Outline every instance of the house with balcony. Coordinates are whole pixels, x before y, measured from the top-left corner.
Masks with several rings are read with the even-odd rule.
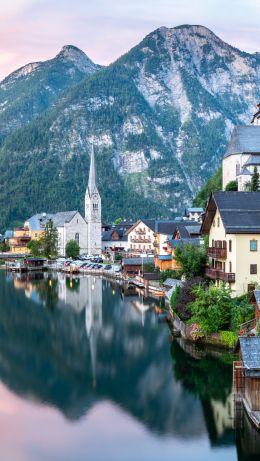
[[[29,248],[28,250],[27,245],[31,240],[31,236],[30,229],[27,227],[22,227],[20,228],[15,228],[12,236],[9,240],[10,252],[14,254],[25,254],[29,253]]]
[[[155,230],[155,226],[156,220],[138,220],[129,230],[125,231],[128,239],[128,251],[133,254],[146,253],[154,253],[154,242],[155,238],[154,236]]]
[[[223,282],[228,283],[233,292],[234,296],[239,296],[252,291],[260,282],[260,192],[216,192],[211,195],[208,203],[201,228],[202,235],[209,235],[208,264],[206,271],[206,275],[218,285]]]

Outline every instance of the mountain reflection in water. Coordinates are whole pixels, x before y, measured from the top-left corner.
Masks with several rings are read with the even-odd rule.
[[[157,446],[161,458],[174,460],[177,453],[183,459],[190,459],[189,442],[192,446],[192,459],[250,460],[255,458],[244,458],[246,440],[233,431],[233,403],[231,395],[232,366],[212,356],[200,353],[195,349],[180,341],[169,344],[166,325],[159,325],[152,309],[158,302],[138,295],[133,291],[125,290],[112,283],[96,277],[70,278],[62,274],[5,275],[2,271],[0,275],[0,379],[8,389],[38,410],[40,415],[44,408],[56,408],[64,417],[72,431],[83,431],[88,419],[98,414],[102,421],[96,443],[92,448],[92,454],[74,448],[73,454],[65,458],[49,453],[21,459],[45,459],[102,460],[100,441],[106,436],[108,447],[113,438],[109,438],[110,424],[120,411],[120,426],[112,428],[116,434],[128,427],[128,416],[135,425],[136,438],[142,446],[142,460],[158,459],[156,449],[152,450],[153,443]],[[110,452],[105,450],[107,460],[134,460],[139,447],[126,442],[124,452],[114,445]],[[140,428],[144,428],[150,435],[150,442],[146,449],[147,440]]]

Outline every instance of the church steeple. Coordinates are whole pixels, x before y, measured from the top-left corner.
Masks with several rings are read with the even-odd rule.
[[[96,183],[95,160],[94,154],[94,150],[93,145],[91,148],[90,161],[89,178],[85,196],[85,219],[88,224],[88,253],[95,255],[101,253],[101,200]]]
[[[89,174],[88,187],[88,191],[90,196],[94,193],[98,193],[98,190],[96,184],[95,164],[94,150],[93,146],[91,147],[90,166]]]

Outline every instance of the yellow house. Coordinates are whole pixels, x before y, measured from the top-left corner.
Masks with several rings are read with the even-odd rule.
[[[209,235],[209,246],[208,251],[209,265],[206,269],[206,275],[218,285],[223,282],[227,282],[230,286],[233,292],[234,296],[239,296],[255,288],[256,285],[260,284],[260,192],[217,192],[212,194],[208,203],[201,230],[202,235]]]
[[[37,240],[42,236],[44,232],[41,230],[32,230],[28,227],[26,225],[23,227],[14,229],[14,233],[13,237],[9,240],[10,249],[11,253],[16,254],[26,254],[30,253],[29,249],[27,248],[27,244],[32,240]]]
[[[31,239],[30,232],[28,228],[15,228],[13,237],[9,240],[10,249],[11,253],[18,254],[25,254],[29,253],[29,248],[28,250],[27,245]]]

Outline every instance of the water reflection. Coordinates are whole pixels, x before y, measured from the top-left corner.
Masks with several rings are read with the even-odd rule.
[[[70,423],[70,429],[83,427],[90,433],[93,429],[93,417],[99,420],[99,432],[95,432],[96,442],[93,448],[92,459],[104,460],[104,453],[99,455],[100,441],[105,439],[111,451],[106,453],[106,459],[136,459],[136,453],[142,453],[141,459],[173,459],[175,452],[181,459],[218,460],[254,460],[252,452],[244,448],[251,443],[252,427],[241,423],[236,432],[233,429],[233,400],[231,396],[232,369],[228,358],[205,353],[180,341],[174,341],[170,347],[166,325],[159,325],[153,309],[159,302],[137,294],[133,289],[123,288],[97,277],[71,278],[61,274],[8,275],[7,280],[4,273],[0,273],[0,380],[24,401],[44,403],[45,408],[56,408]],[[112,449],[113,431],[124,433],[124,440],[128,440],[127,434],[136,434],[134,439],[140,439],[143,445],[138,447],[133,440],[125,442],[128,456],[118,450],[119,440]],[[147,437],[141,427],[152,434],[146,451]],[[73,459],[81,459],[76,449]],[[255,444],[255,453],[260,454],[259,446]],[[92,426],[85,427],[90,418]],[[116,421],[114,430],[109,424]],[[54,424],[54,415],[49,424]],[[246,459],[245,452],[251,454]]]

